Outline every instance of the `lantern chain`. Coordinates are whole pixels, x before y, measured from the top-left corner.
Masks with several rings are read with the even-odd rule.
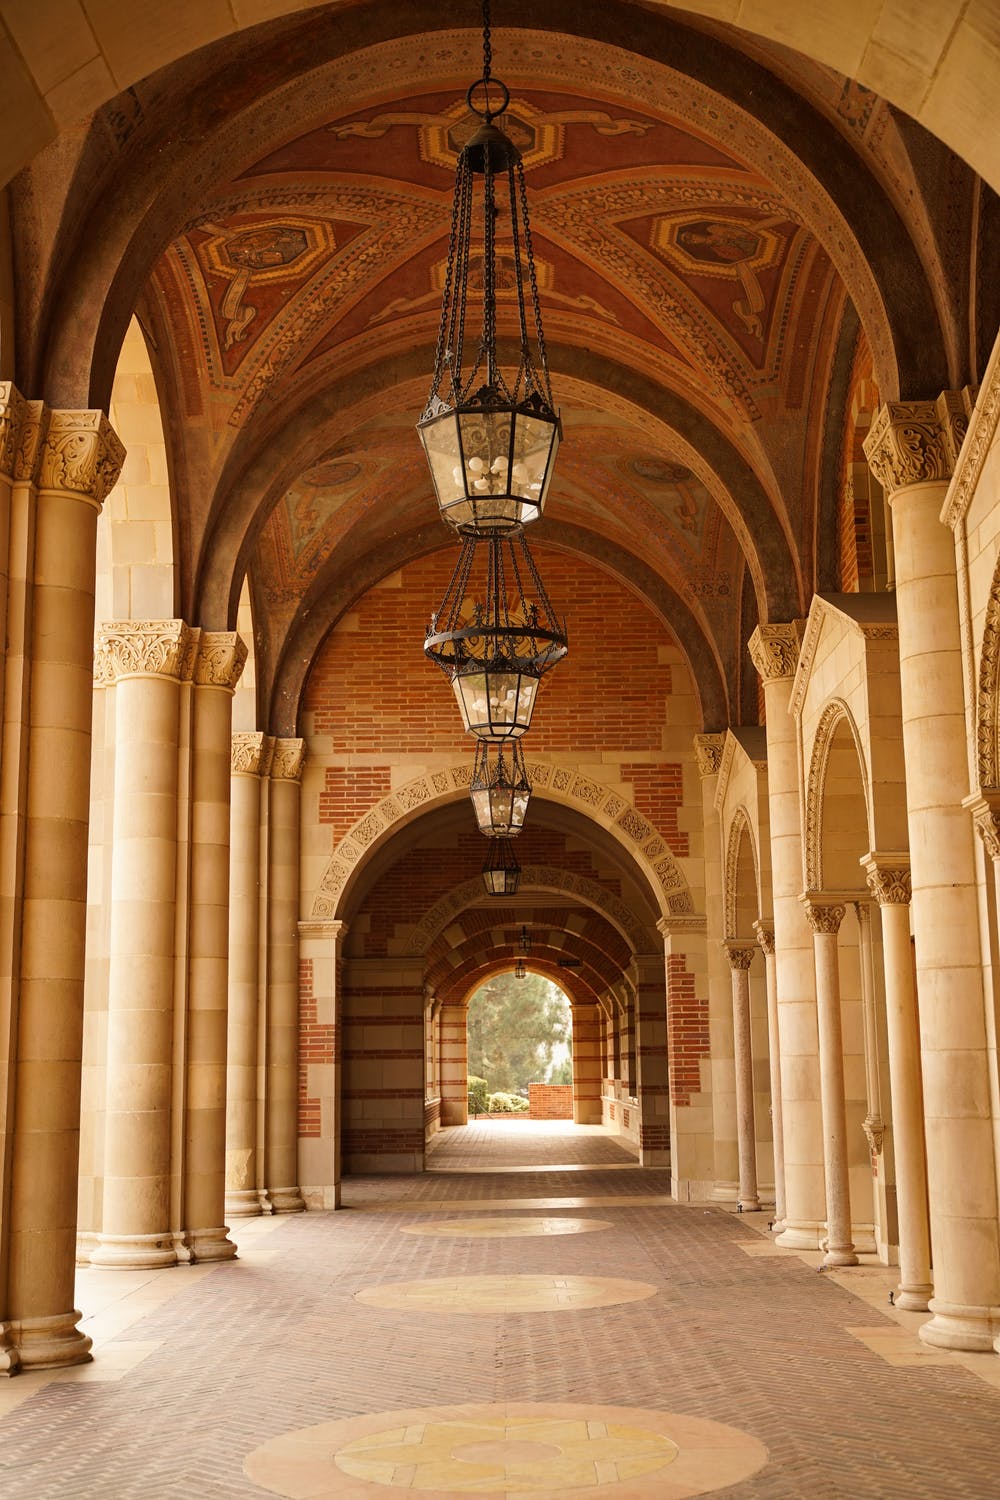
[[[552,400],[549,378],[547,355],[543,330],[531,231],[529,218],[523,164],[518,160],[516,168],[524,230],[524,239],[536,332],[543,385],[543,394],[551,406]]]

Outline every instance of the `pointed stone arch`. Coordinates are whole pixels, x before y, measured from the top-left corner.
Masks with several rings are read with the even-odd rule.
[[[569,769],[535,761],[527,764],[534,793],[583,813],[591,821],[611,834],[640,868],[656,896],[662,916],[691,913],[694,908],[688,881],[663,835],[620,792]],[[468,791],[472,766],[465,759],[445,769],[432,770],[400,786],[357,820],[332,851],[314,897],[310,914],[312,920],[337,917],[350,882],[390,830],[402,826],[435,807],[454,801],[458,794]]]

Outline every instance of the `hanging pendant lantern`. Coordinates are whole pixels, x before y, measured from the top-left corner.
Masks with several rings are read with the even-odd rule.
[[[568,651],[565,627],[557,618],[523,536],[510,540],[495,537],[480,545],[473,537],[464,539],[459,560],[439,610],[432,617],[424,647],[426,655],[449,675],[467,731],[482,739],[500,740],[520,737],[529,727],[540,678]],[[480,599],[471,601],[468,593],[473,562],[485,556],[486,574]],[[526,570],[535,597],[528,601],[522,570]]]
[[[520,958],[515,962],[514,973],[514,977],[519,980],[526,978],[526,967],[524,959]]]
[[[488,837],[511,838],[520,832],[523,826],[531,791],[520,743],[515,739],[507,749],[502,739],[494,746],[487,740],[480,740],[477,745],[473,775],[470,790],[479,830]]]
[[[483,76],[467,90],[468,108],[482,121],[458,156],[444,292],[431,388],[418,431],[425,450],[442,518],[463,535],[483,538],[516,533],[542,514],[562,429],[551,395],[521,155],[494,121],[502,117],[511,97],[505,85],[492,78],[489,3],[483,0]],[[517,308],[519,361],[514,372],[502,372],[497,355],[498,223],[501,218],[510,226],[499,256],[503,282]],[[466,326],[475,319],[470,305],[482,296],[481,330],[477,342],[466,349]],[[478,181],[481,185],[481,226],[472,245]]]
[[[509,839],[497,837],[490,840],[487,858],[482,869],[483,880],[487,894],[493,896],[508,896],[516,894],[520,881],[521,871]]]

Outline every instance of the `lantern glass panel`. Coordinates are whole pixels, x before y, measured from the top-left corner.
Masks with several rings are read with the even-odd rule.
[[[559,441],[558,419],[547,419],[522,412],[516,414],[511,473],[511,492],[531,503],[523,508],[533,513],[522,517],[525,522],[536,519],[543,507]]]
[[[453,411],[448,412],[417,428],[425,451],[439,505],[442,510],[464,499],[465,491],[462,479],[461,451],[458,417]]]
[[[453,679],[453,687],[466,729],[481,738],[494,739],[517,738],[529,728],[539,679],[516,670],[487,670],[458,673]]]

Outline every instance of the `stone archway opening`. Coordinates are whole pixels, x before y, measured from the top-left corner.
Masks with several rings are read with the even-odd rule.
[[[467,1053],[470,1118],[485,1113],[540,1119],[573,1119],[572,1005],[568,994],[553,980],[527,964],[523,975],[508,969],[483,982],[470,996],[467,1009]]]

